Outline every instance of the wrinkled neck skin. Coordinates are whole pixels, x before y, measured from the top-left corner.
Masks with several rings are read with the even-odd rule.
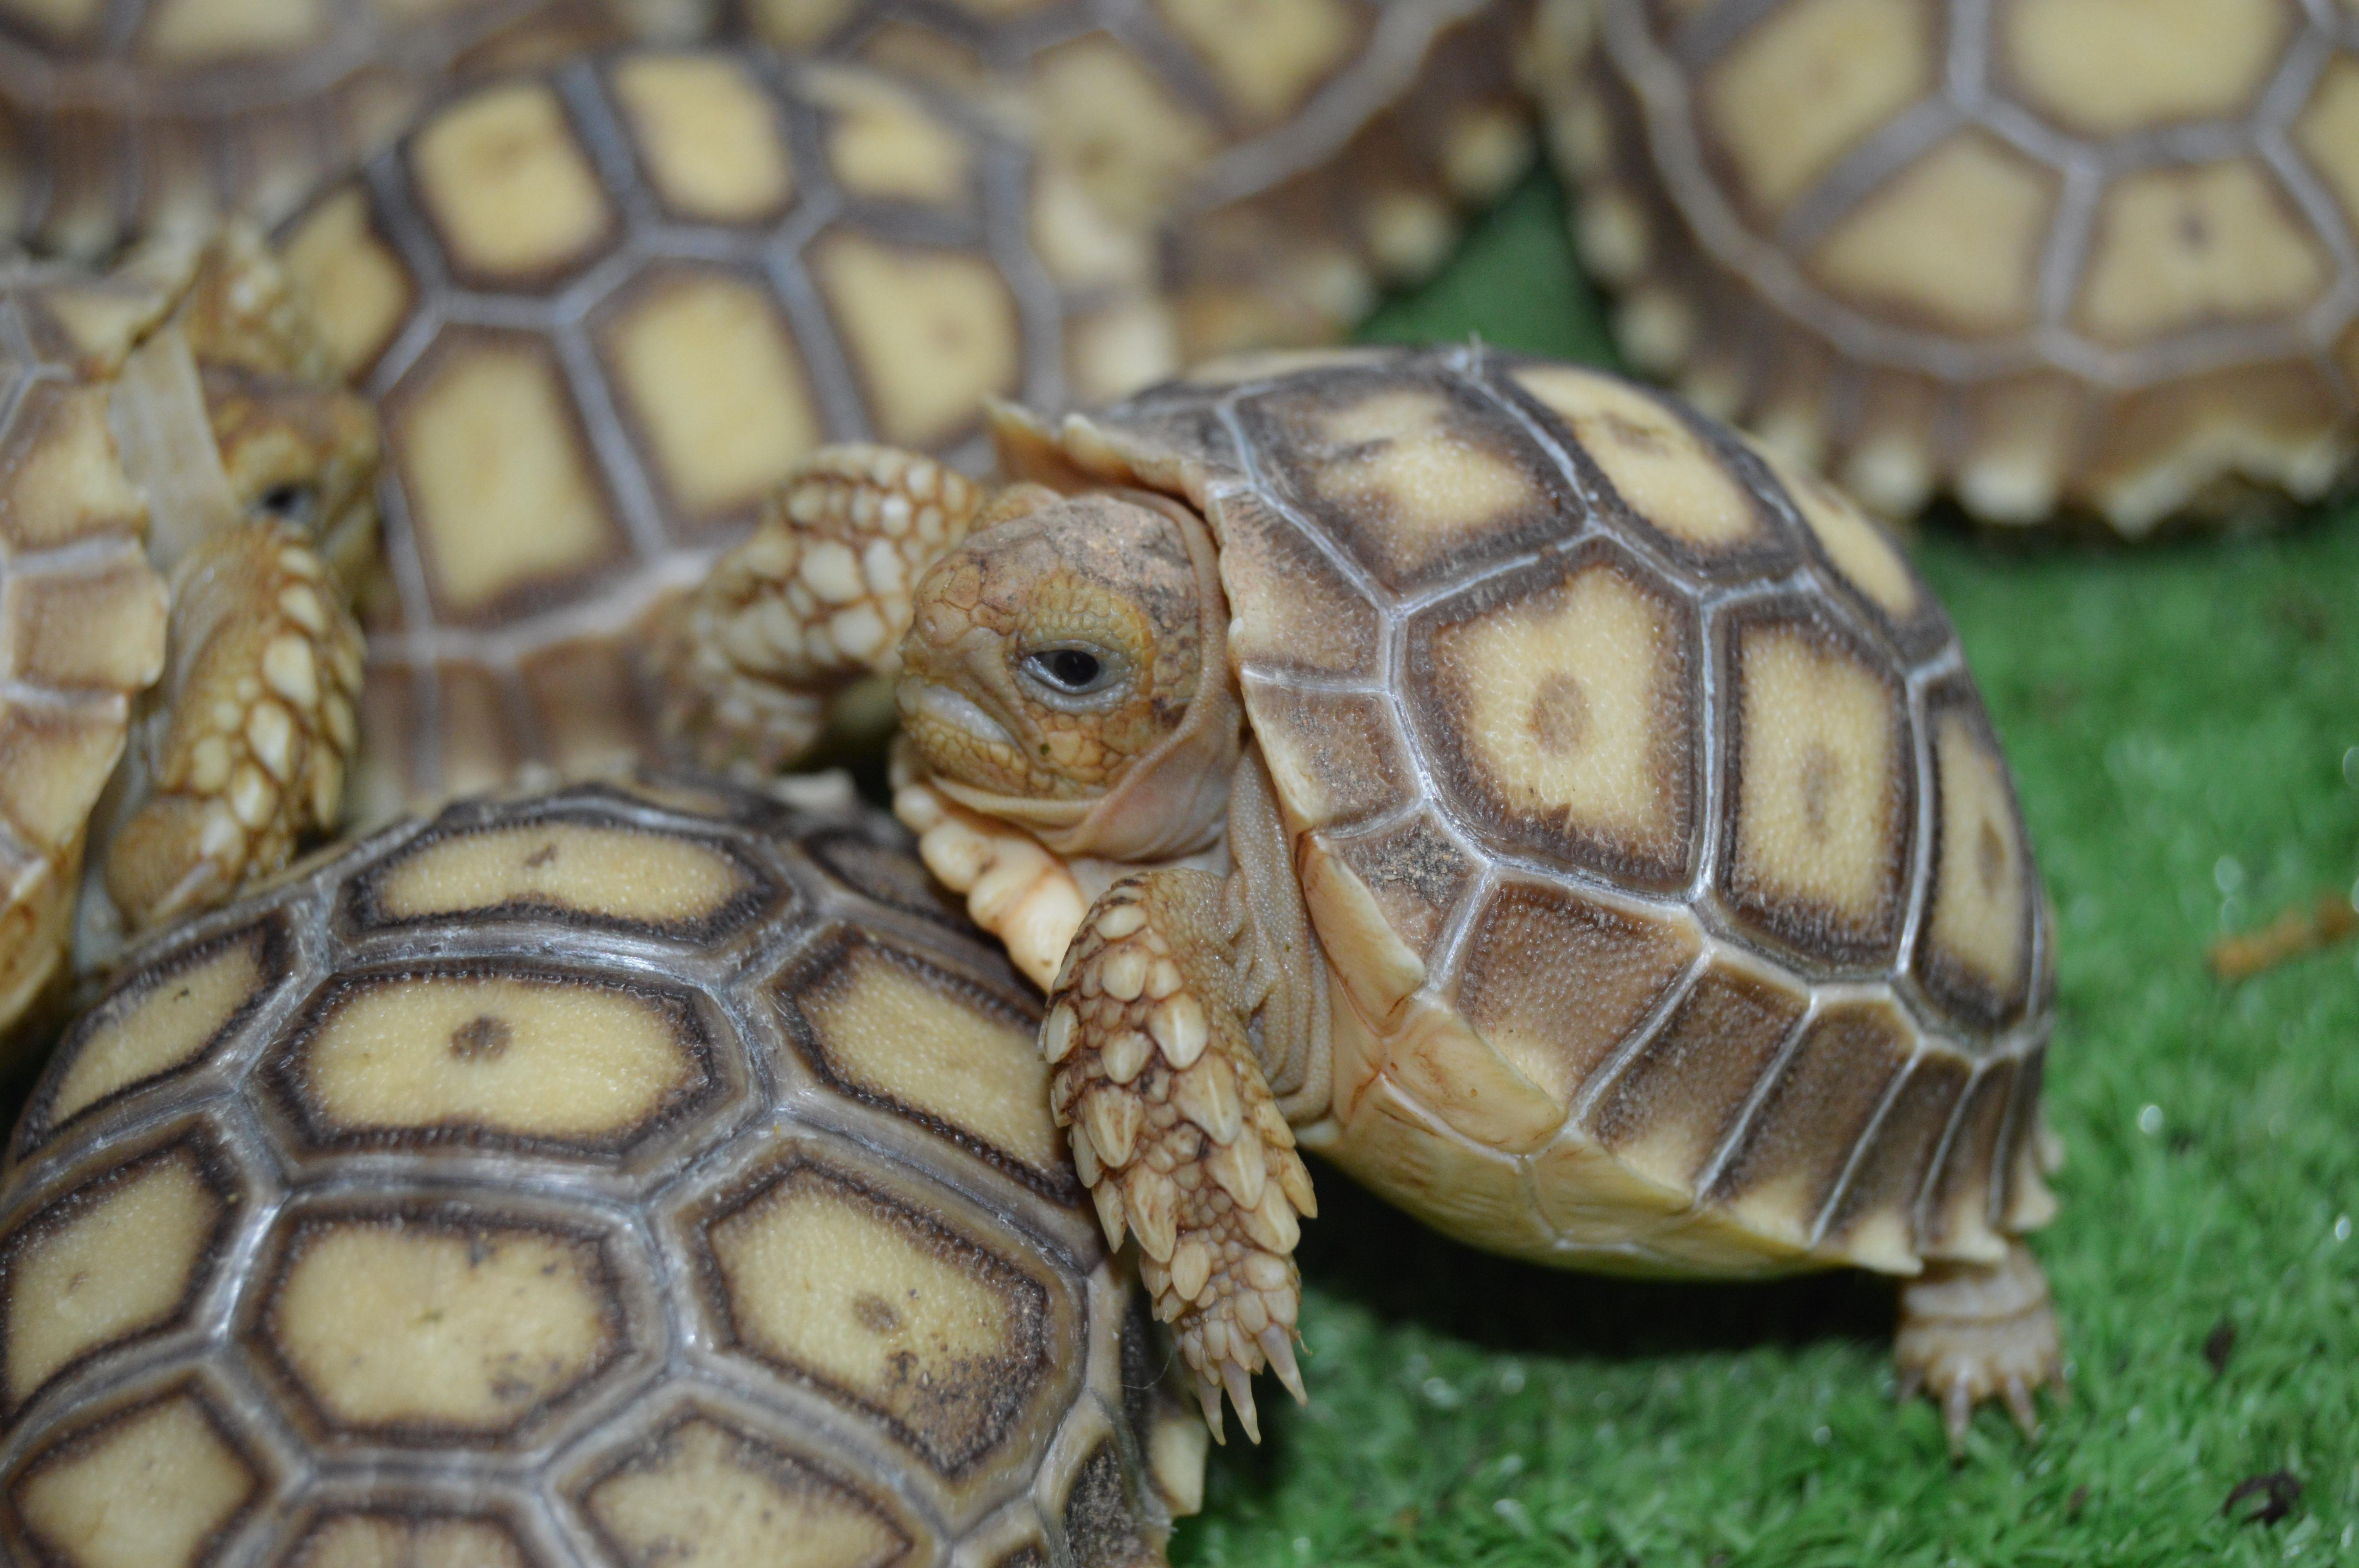
[[[938,878],[968,899],[972,917],[1006,944],[1016,967],[1048,989],[1085,912],[1120,879],[1142,872],[1184,867],[1224,877],[1229,946],[1254,1044],[1283,1114],[1298,1124],[1325,1115],[1331,1092],[1326,965],[1303,904],[1288,833],[1258,750],[1245,736],[1242,701],[1226,651],[1227,604],[1219,581],[1216,546],[1201,519],[1163,496],[1125,492],[1125,498],[1153,506],[1179,523],[1199,579],[1202,663],[1198,690],[1181,726],[1098,798],[1067,802],[1002,795],[932,775],[914,746],[897,745],[893,766],[897,813],[919,838],[920,853]]]

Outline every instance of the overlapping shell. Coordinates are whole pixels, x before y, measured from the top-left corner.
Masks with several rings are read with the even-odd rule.
[[[1097,479],[1153,484],[1189,497],[1213,523],[1247,714],[1288,816],[1306,898],[1350,1005],[1336,1009],[1335,1114],[1303,1139],[1413,1210],[1506,1251],[1610,1270],[1725,1273],[1847,1262],[1908,1273],[1925,1257],[1986,1259],[2050,1209],[2036,1152],[2036,1104],[2051,1011],[2051,927],[2007,770],[1947,618],[1894,543],[1850,503],[1667,398],[1596,372],[1463,350],[1246,360],[1050,429],[1010,432],[1017,471],[1074,462]]]
[[[1823,463],[1871,504],[1899,514],[1944,490],[1995,522],[2038,523],[2060,510],[2092,512],[2135,535],[2194,505],[2213,510],[2257,482],[2315,498],[2359,447],[2359,14],[2337,0],[2027,0],[1937,6],[1913,0],[1607,0],[1554,5],[1531,71],[1552,112],[1554,153],[1582,188],[1577,227],[1583,259],[1621,295],[1616,324],[1626,352],[1799,461]]]
[[[669,36],[699,27],[704,8],[694,0],[449,0],[429,6],[387,5],[363,0],[68,0],[64,4],[12,6],[0,20],[0,233],[45,250],[94,257],[132,238],[193,229],[230,212],[271,222],[386,141],[450,79],[655,32]]]
[[[555,1568],[688,1558],[721,1568],[1151,1564],[1174,1508],[1193,1508],[1204,1433],[1160,1391],[1153,1330],[1104,1253],[1048,1108],[1035,997],[930,889],[891,824],[850,806],[796,811],[747,793],[674,784],[470,806],[397,830],[151,946],[64,1044],[16,1131],[0,1211],[0,1536],[12,1559],[83,1568],[440,1562]]]

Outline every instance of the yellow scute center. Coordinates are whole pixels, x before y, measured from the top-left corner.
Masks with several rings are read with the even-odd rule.
[[[596,1249],[589,1243],[527,1230],[488,1229],[455,1234],[398,1225],[354,1223],[331,1227],[308,1238],[271,1302],[272,1331],[290,1368],[313,1399],[341,1422],[371,1425],[418,1423],[483,1432],[505,1430],[579,1382],[610,1355],[619,1336],[609,1315]]]
[[[1930,936],[1935,945],[2006,997],[2018,993],[2024,979],[2024,929],[2028,900],[2025,860],[2003,764],[1962,718],[1951,712],[1935,726],[1934,741],[1941,813],[1937,892],[1931,914]]]
[[[1610,567],[1593,567],[1575,575],[1554,593],[1523,600],[1436,637],[1436,658],[1459,672],[1467,708],[1461,724],[1467,750],[1505,801],[1533,813],[1559,816],[1574,829],[1627,846],[1647,859],[1676,858],[1680,849],[1682,796],[1664,784],[1666,771],[1684,759],[1687,710],[1674,627],[1666,607]]]
[[[2291,20],[2291,9],[2277,0],[2018,0],[2000,11],[2000,36],[2006,64],[2031,105],[2070,130],[2111,136],[2180,121],[2234,114],[2260,91],[2277,62]]]
[[[864,1499],[763,1446],[699,1417],[673,1429],[655,1448],[599,1482],[588,1494],[589,1510],[636,1563],[662,1562],[676,1568],[879,1568],[902,1558],[908,1538]]]
[[[701,1074],[676,1013],[642,994],[584,982],[472,977],[409,977],[375,981],[350,995],[327,1016],[305,1047],[307,1090],[320,1117],[342,1130],[468,1128],[511,1135],[575,1139],[618,1138],[652,1117]]]
[[[1015,302],[999,273],[984,258],[963,253],[895,246],[851,232],[838,232],[821,241],[814,255],[814,268],[870,393],[879,433],[887,440],[920,448],[940,443],[972,423],[985,394],[1013,395],[1020,371],[1020,339]]]
[[[190,1155],[182,1151],[158,1160],[72,1213],[66,1222],[30,1238],[10,1261],[5,1318],[7,1394],[12,1404],[23,1401],[47,1379],[83,1352],[167,1321],[182,1303],[223,1206]]]
[[[111,1093],[192,1060],[263,982],[257,942],[250,939],[233,942],[154,985],[127,1008],[84,1036],[60,1081],[48,1118],[54,1127]]]
[[[738,61],[715,57],[650,54],[628,57],[614,70],[615,93],[634,124],[635,145],[650,178],[669,207],[692,217],[724,222],[756,221],[781,208],[793,190],[793,168],[770,101]]]
[[[909,1429],[938,1459],[967,1459],[999,1437],[1024,1381],[1038,1374],[1042,1325],[1018,1275],[984,1261],[921,1218],[807,1171],[712,1227],[711,1244],[725,1281],[738,1333],[750,1348],[842,1389]]]
[[[1381,547],[1404,571],[1415,571],[1503,519],[1550,506],[1530,474],[1506,457],[1459,435],[1460,420],[1446,396],[1439,391],[1413,387],[1377,393],[1315,416],[1316,439],[1327,455],[1312,480],[1321,496],[1340,511],[1383,518],[1386,535]]]
[[[871,948],[860,947],[797,1000],[835,1072],[852,1082],[969,1131],[984,1142],[1042,1172],[1056,1170],[1064,1159],[1063,1141],[1050,1115],[1047,1068],[1030,1032],[961,1000],[943,981],[933,982]]]
[[[31,1534],[74,1568],[192,1568],[208,1537],[232,1519],[257,1488],[257,1479],[235,1450],[228,1445],[191,1396],[182,1395],[146,1410],[63,1451],[62,1457],[42,1465],[16,1487],[16,1500]]]
[[[1623,501],[1647,523],[1692,546],[1706,549],[1723,547],[1760,535],[1764,525],[1751,499],[1705,444],[1668,406],[1635,388],[1599,375],[1560,366],[1518,371],[1515,378],[1532,395],[1565,420],[1581,447],[1598,465]]]
[[[395,919],[411,919],[485,910],[512,904],[551,905],[596,916],[658,925],[685,925],[709,918],[749,888],[749,878],[734,859],[697,840],[618,827],[555,822],[445,837],[392,863],[375,890],[386,914]]]
[[[1918,0],[1801,0],[1774,12],[1706,76],[1700,96],[1702,117],[1759,210],[1778,213],[1845,152],[1935,83],[1931,15]]]
[[[455,260],[466,270],[499,277],[528,278],[573,261],[604,235],[613,218],[604,191],[552,88],[543,83],[520,81],[487,89],[433,118],[415,135],[411,166],[419,194]]]
[[[1863,665],[1797,632],[1775,630],[1747,634],[1741,654],[1743,691],[1737,857],[1740,871],[1782,898],[1821,904],[1861,925],[1875,921],[1884,902],[1897,820],[1898,793],[1890,775],[1897,736],[1892,697],[1883,682]]]

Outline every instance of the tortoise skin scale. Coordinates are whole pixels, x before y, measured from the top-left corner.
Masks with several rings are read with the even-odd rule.
[[[561,1568],[684,1559],[716,1568],[1159,1564],[1171,1514],[1195,1506],[1204,1432],[1161,1392],[1154,1329],[1103,1248],[1047,1108],[1034,996],[930,888],[890,821],[849,803],[796,807],[715,784],[653,782],[455,807],[431,822],[402,824],[147,947],[64,1043],[17,1126],[0,1201],[0,1537],[11,1560],[71,1568],[423,1563]],[[136,1530],[109,1502],[136,1497]]]
[[[1621,1272],[1727,1276],[1845,1264],[1908,1275],[1931,1260],[1993,1263],[2052,1210],[2037,1151],[2037,1099],[2052,1014],[2052,931],[2008,773],[1948,619],[1892,541],[1841,496],[1655,393],[1592,371],[1461,349],[1251,358],[1088,416],[1010,431],[1010,472],[1059,484],[1129,484],[1180,496],[1212,524],[1246,719],[1277,790],[1306,903],[1333,978],[1333,1102],[1299,1141],[1462,1239],[1532,1260]]]
[[[2169,523],[2229,515],[2270,486],[2312,501],[2334,483],[2359,440],[2359,11],[2343,0],[1963,0],[1943,6],[1906,0],[1607,0],[1549,5],[1526,71],[1547,109],[1559,166],[1581,189],[1575,232],[1584,262],[1617,295],[1616,332],[1628,357],[1801,461],[1822,465],[1878,510],[1905,514],[1941,492],[1994,523],[2031,524],[2078,514],[2135,537]]]
[[[386,141],[449,80],[697,26],[701,7],[661,0],[453,0],[429,6],[390,5],[365,0],[71,0],[66,5],[16,5],[0,13],[0,232],[43,251],[91,257],[158,232],[191,232],[230,212],[272,222]]]

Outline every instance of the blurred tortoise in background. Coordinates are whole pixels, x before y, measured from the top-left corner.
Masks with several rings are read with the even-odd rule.
[[[278,870],[305,838],[335,823],[354,739],[361,646],[342,582],[372,547],[377,427],[365,406],[338,385],[287,281],[249,232],[204,246],[157,245],[106,276],[16,262],[0,270],[0,635],[8,683],[0,697],[0,1039],[67,977],[70,947],[87,968],[134,929],[223,901],[243,881]],[[76,895],[92,836],[98,846],[75,926]]]
[[[1009,411],[995,429],[1006,482],[902,607],[897,807],[927,862],[1052,998],[1042,1037],[1058,1111],[1110,1238],[1128,1232],[1215,1422],[1223,1389],[1252,1428],[1249,1375],[1268,1361],[1295,1391],[1296,1238],[1314,1200],[1297,1140],[1455,1238],[1533,1261],[1629,1274],[1727,1278],[1854,1265],[1903,1278],[1898,1355],[1905,1386],[1930,1385],[1957,1442],[1976,1400],[2001,1395],[2028,1428],[2034,1389],[2060,1374],[2047,1284],[2019,1236],[2049,1218],[2036,1113],[2052,1011],[2052,930],[2006,767],[1946,615],[1890,539],[1849,503],[1665,397],[1601,373],[1472,349],[1237,361],[1061,425]],[[725,682],[732,651],[798,623],[781,593],[745,595],[726,564],[690,622],[714,652],[690,674]],[[851,467],[822,454],[815,484],[844,518],[906,508],[879,464],[864,507]],[[708,721],[696,739],[723,762],[739,739]]]
[[[1234,349],[1330,341],[1369,313],[1380,287],[1419,281],[1447,258],[1465,208],[1489,203],[1524,169],[1531,140],[1513,63],[1531,7],[1518,0],[1088,0],[1081,5],[919,5],[905,0],[734,0],[728,24],[787,51],[857,58],[895,72],[1009,101],[1038,146],[1041,222],[1070,212],[1110,214],[1120,225],[1167,232],[1163,287],[1176,294],[1186,361]]]
[[[394,135],[411,114],[451,79],[645,36],[677,37],[702,30],[702,0],[439,0],[427,5],[368,0],[27,0],[0,11],[0,233],[43,251],[97,257],[127,241],[168,232],[186,236],[231,213],[272,223]]]
[[[388,451],[384,495],[391,588],[373,611],[361,818],[377,821],[406,806],[516,779],[586,776],[631,763],[654,745],[655,691],[642,658],[647,616],[744,536],[790,467],[826,440],[875,438],[968,465],[983,460],[982,406],[994,395],[1055,408],[1109,399],[1173,373],[1190,348],[1166,260],[1185,235],[1095,205],[1090,191],[1053,174],[1003,103],[841,62],[785,60],[759,48],[624,51],[471,90],[442,104],[353,181],[324,193],[281,231],[282,252],[316,302],[343,365],[382,411]],[[1439,137],[1463,81],[1414,47],[1401,59],[1396,16],[1454,16],[1460,7],[1416,4],[1386,10],[1389,98],[1350,78],[1355,114],[1425,103]],[[909,563],[948,544],[924,509],[898,548],[813,583],[834,602],[907,587]],[[1270,164],[1294,189],[1329,176]]]
[[[147,947],[63,1044],[17,1127],[0,1209],[0,1539],[10,1560],[71,1568],[197,1568],[213,1563],[563,1568],[677,1562],[710,1568],[1122,1567],[1158,1563],[1171,1513],[1196,1506],[1206,1436],[1192,1411],[1161,1391],[1159,1333],[1103,1247],[1048,1108],[1035,996],[936,892],[888,818],[849,804],[797,810],[745,792],[679,783],[466,806],[401,827]]]
[[[1796,460],[1823,465],[1872,507],[1898,515],[1945,492],[1983,519],[2014,524],[2087,513],[2134,536],[2176,516],[2224,515],[2267,485],[2315,500],[2359,447],[2359,11],[2327,0],[2016,0],[1941,7],[1911,0],[1780,0],[1777,4],[1552,0],[1529,66],[1553,120],[1552,150],[1579,189],[1576,234],[1589,269],[1621,297],[1614,319],[1625,353]]]

